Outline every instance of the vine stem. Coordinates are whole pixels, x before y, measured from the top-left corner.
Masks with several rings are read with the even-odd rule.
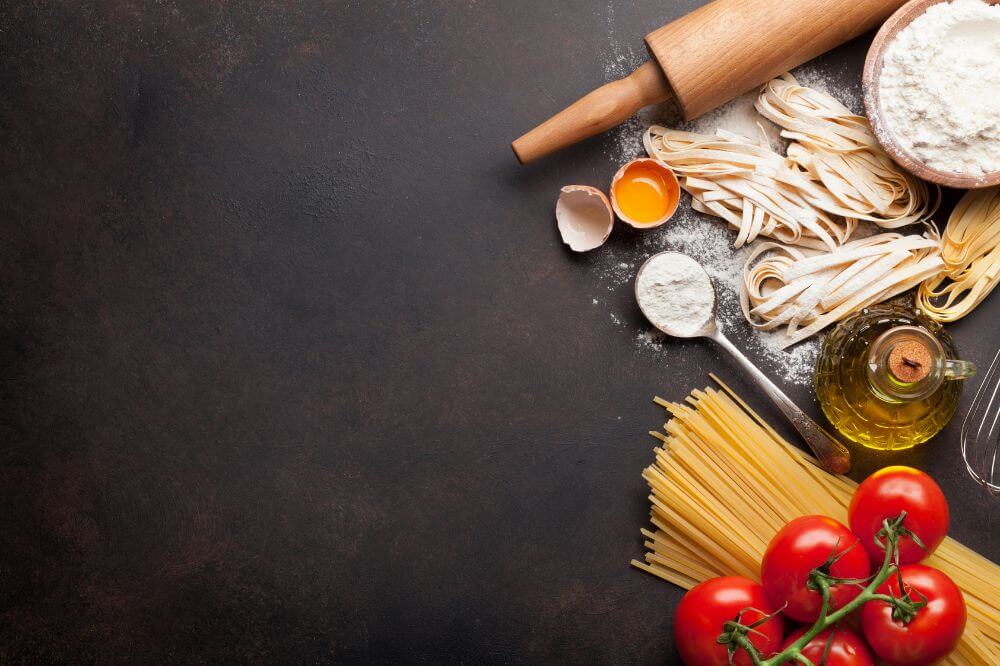
[[[745,635],[735,637],[736,643],[747,652],[752,662],[753,666],[760,666],[762,663],[757,653],[756,649],[746,637]]]
[[[779,666],[791,659],[803,664],[811,664],[810,660],[802,655],[801,650],[816,636],[868,602],[874,600],[880,600],[896,605],[897,599],[875,592],[898,567],[894,564],[898,551],[899,530],[906,515],[905,511],[893,521],[886,519],[883,524],[886,540],[885,555],[880,569],[860,594],[848,603],[831,613],[830,608],[830,580],[826,574],[814,569],[809,576],[819,590],[822,600],[820,614],[815,623],[797,640],[779,653],[765,660],[757,658],[753,649],[747,650],[755,666]]]

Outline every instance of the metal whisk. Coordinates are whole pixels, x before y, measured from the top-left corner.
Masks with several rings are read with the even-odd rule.
[[[1000,469],[998,469],[998,449],[1000,449],[1000,349],[996,355],[984,376],[961,427],[961,450],[968,470],[974,479],[985,487],[994,495],[1000,494]]]

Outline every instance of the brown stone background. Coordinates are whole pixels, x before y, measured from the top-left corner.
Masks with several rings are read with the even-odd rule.
[[[605,183],[612,170],[605,138],[589,142],[529,169],[515,166],[508,141],[604,79],[612,11],[616,37],[641,50],[641,35],[698,2],[560,0],[231,2],[166,0],[161,2],[5,2],[0,5],[0,657],[0,663],[106,662],[671,662],[671,613],[682,592],[626,566],[640,552],[647,507],[640,471],[651,459],[648,431],[663,421],[650,396],[681,397],[716,369],[752,396],[733,364],[707,343],[674,345],[665,364],[638,352],[631,334],[590,303],[596,258],[570,256],[556,236],[551,211],[558,187],[568,182]],[[903,460],[934,472],[953,504],[953,535],[996,560],[1000,552],[991,528],[998,507],[969,481],[958,454],[957,421],[937,440]],[[997,295],[952,331],[970,359],[986,362],[1000,343]],[[823,57],[836,77],[857,78],[869,36]],[[642,321],[626,284],[606,296],[634,329]],[[611,247],[626,250],[637,238],[616,232]],[[811,392],[798,388],[791,394],[816,413]],[[885,462],[866,458],[856,477]]]

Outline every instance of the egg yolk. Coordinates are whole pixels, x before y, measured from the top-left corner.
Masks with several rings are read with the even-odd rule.
[[[623,214],[630,219],[639,223],[652,223],[664,217],[675,204],[678,194],[675,187],[667,179],[657,167],[647,164],[638,164],[627,169],[615,186],[614,193],[617,204]]]

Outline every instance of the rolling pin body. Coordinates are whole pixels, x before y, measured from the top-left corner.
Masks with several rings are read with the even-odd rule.
[[[872,29],[903,4],[905,0],[716,0],[649,34],[645,40],[660,73],[648,62],[631,75],[594,91],[511,144],[521,163],[530,162],[621,123],[643,106],[667,99],[671,90],[687,120],[710,110],[788,70]]]

